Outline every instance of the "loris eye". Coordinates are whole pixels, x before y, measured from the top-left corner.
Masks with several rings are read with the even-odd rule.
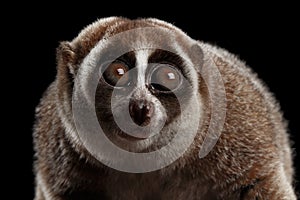
[[[110,85],[113,86],[121,87],[126,86],[129,84],[129,75],[127,72],[129,71],[129,67],[124,63],[120,62],[113,62],[115,63],[111,63],[104,72],[103,75],[104,80]]]
[[[182,80],[181,73],[176,69],[170,65],[166,64],[158,64],[154,69],[151,76],[151,86],[157,90],[164,92],[168,92],[176,90],[181,84]]]

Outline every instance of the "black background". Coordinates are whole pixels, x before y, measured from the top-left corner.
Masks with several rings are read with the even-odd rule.
[[[193,38],[214,44],[224,48],[237,55],[256,71],[275,95],[279,101],[285,117],[289,122],[289,127],[292,139],[296,142],[293,146],[295,150],[300,143],[298,115],[299,111],[298,80],[297,68],[299,68],[299,50],[294,48],[299,47],[299,34],[296,29],[299,24],[293,5],[274,4],[265,6],[261,5],[207,5],[199,6],[181,2],[176,10],[173,5],[163,8],[158,4],[146,2],[140,2],[138,7],[125,8],[126,4],[122,5],[116,2],[114,6],[87,4],[81,2],[77,9],[55,5],[23,5],[31,9],[24,9],[22,13],[14,12],[14,18],[9,16],[3,17],[3,32],[2,43],[9,42],[8,48],[8,56],[3,58],[10,60],[8,77],[17,80],[7,92],[15,97],[5,99],[13,103],[7,119],[12,123],[9,133],[17,149],[11,153],[5,153],[9,158],[3,163],[13,170],[13,177],[6,184],[12,191],[14,196],[19,195],[24,199],[33,199],[33,176],[32,169],[33,155],[31,134],[34,120],[34,110],[43,92],[55,78],[56,70],[55,50],[60,41],[71,40],[78,34],[80,30],[97,19],[108,16],[123,16],[131,18],[146,17],[155,17],[172,23],[179,27]],[[295,162],[296,167],[300,170],[300,165]],[[7,148],[6,152],[11,152]]]

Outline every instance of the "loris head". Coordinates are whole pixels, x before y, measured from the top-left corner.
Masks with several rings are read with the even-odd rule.
[[[71,42],[63,42],[58,50],[58,95],[60,107],[60,114],[65,124],[71,140],[78,144],[99,146],[104,145],[103,138],[107,139],[113,144],[125,150],[132,152],[147,152],[159,149],[168,144],[178,136],[183,144],[189,142],[197,130],[201,116],[201,103],[198,90],[199,74],[202,63],[202,51],[197,42],[188,37],[179,29],[167,23],[153,19],[130,20],[122,18],[106,18],[96,22],[86,28]],[[105,135],[99,139],[98,135]]]

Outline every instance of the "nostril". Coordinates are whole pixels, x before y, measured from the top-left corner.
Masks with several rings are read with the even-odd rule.
[[[129,105],[129,112],[131,117],[136,124],[144,126],[149,124],[154,111],[154,107],[152,102],[149,102],[145,100],[130,100]]]

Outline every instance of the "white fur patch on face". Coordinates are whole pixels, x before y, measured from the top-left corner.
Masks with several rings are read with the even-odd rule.
[[[146,83],[146,70],[148,66],[148,59],[151,54],[154,51],[152,50],[143,49],[135,52],[136,58],[137,77],[137,87],[141,87],[141,88],[145,87]]]

